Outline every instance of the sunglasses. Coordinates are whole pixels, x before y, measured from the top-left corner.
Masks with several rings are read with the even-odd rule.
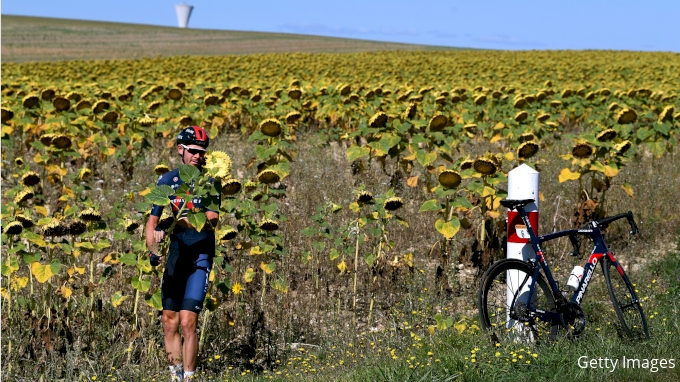
[[[206,152],[205,150],[193,148],[190,148],[185,145],[182,144],[181,146],[192,155],[203,154],[207,153]]]

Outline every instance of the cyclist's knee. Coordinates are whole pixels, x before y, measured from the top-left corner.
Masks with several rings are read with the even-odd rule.
[[[178,312],[168,310],[164,310],[162,314],[162,319],[163,327],[165,332],[177,332],[180,322],[180,316]]]
[[[189,333],[195,333],[197,324],[197,320],[198,314],[192,311],[182,310],[180,313],[180,319],[181,323],[182,331],[185,336]]]

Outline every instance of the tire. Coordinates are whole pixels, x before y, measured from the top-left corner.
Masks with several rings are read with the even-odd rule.
[[[620,273],[614,264],[608,257],[604,257],[602,261],[602,267],[607,286],[613,306],[620,323],[619,332],[630,339],[638,341],[649,339],[648,327],[644,313],[636,294],[635,289],[622,268]]]
[[[556,338],[560,327],[559,323],[551,323],[532,318],[522,321],[509,318],[509,313],[513,311],[514,307],[508,307],[507,295],[508,283],[520,285],[525,281],[525,285],[530,285],[533,272],[529,263],[514,259],[503,259],[493,264],[483,276],[478,293],[478,307],[482,329],[488,333],[492,342],[501,344],[551,341]],[[543,275],[539,273],[539,277],[532,300],[531,307],[546,311],[556,311],[556,306],[554,296]],[[514,278],[508,279],[508,271],[516,271],[523,272],[524,276],[518,281],[513,282]],[[523,330],[517,325],[527,326],[531,330]],[[513,326],[520,329],[513,330]]]

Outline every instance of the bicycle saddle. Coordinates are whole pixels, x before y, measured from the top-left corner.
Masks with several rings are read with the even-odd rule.
[[[534,202],[536,200],[532,199],[515,200],[513,199],[506,199],[500,201],[500,204],[505,207],[512,210],[516,210],[519,208],[517,207],[522,208],[526,205]]]

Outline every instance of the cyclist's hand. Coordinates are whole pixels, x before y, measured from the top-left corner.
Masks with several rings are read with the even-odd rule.
[[[154,240],[157,244],[158,243],[162,242],[163,238],[164,238],[165,232],[161,230],[161,231],[156,230],[153,234],[154,236]]]

